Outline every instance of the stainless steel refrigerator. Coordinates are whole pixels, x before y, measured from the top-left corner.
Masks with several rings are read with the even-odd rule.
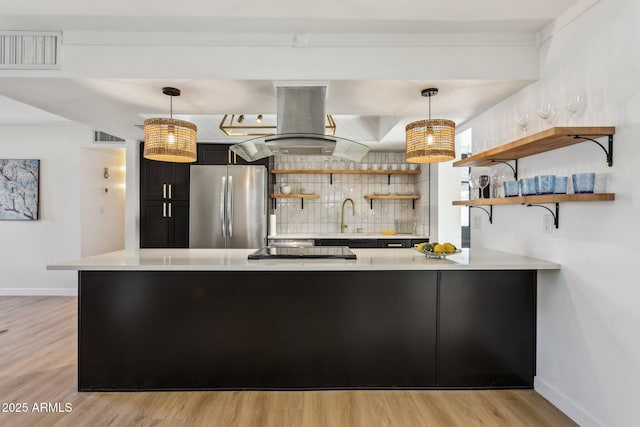
[[[190,248],[259,248],[266,245],[267,227],[267,171],[264,166],[220,165],[193,165],[190,171]]]

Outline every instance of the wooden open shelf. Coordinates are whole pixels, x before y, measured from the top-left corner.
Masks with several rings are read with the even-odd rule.
[[[538,195],[513,197],[463,200],[453,201],[452,205],[467,206],[505,205],[518,204],[536,204],[553,203],[576,202],[610,201],[615,200],[615,193],[594,193],[592,194],[560,194]]]
[[[376,170],[350,169],[346,170],[342,169],[301,169],[271,170],[270,174],[357,174],[380,175],[416,175],[421,173],[420,168],[412,170]]]
[[[377,195],[369,194],[364,196],[365,199],[370,200],[376,199],[387,200],[417,200],[421,198],[422,197],[418,194],[406,195],[396,195],[392,194],[386,195]]]
[[[320,197],[318,194],[273,194],[269,196],[273,199],[277,199],[279,198],[286,199],[316,199]]]
[[[299,194],[271,194],[270,197],[273,203],[272,205],[273,209],[277,209],[276,203],[277,199],[301,199],[301,209],[304,209],[304,199],[317,199],[321,196],[317,194]]]
[[[484,211],[488,215],[490,224],[493,224],[493,205],[511,205],[518,204],[526,206],[532,206],[544,208],[550,212],[553,217],[555,229],[559,227],[559,207],[560,203],[569,202],[583,202],[606,201],[611,201],[615,199],[615,194],[611,193],[591,193],[587,194],[584,193],[580,194],[555,194],[526,196],[499,198],[494,198],[467,200],[453,201],[451,204],[461,206],[468,206],[472,208],[477,208]],[[555,212],[547,207],[542,204],[555,204]],[[488,210],[482,206],[490,206]]]
[[[380,195],[368,194],[363,197],[370,201],[370,208],[373,209],[373,200],[412,200],[412,208],[416,209],[415,208],[415,200],[418,200],[422,197],[418,194],[406,195],[388,194],[390,195]]]
[[[490,166],[495,165],[496,161],[505,161],[514,160],[588,141],[588,139],[580,138],[576,138],[576,136],[594,139],[607,136],[610,137],[615,134],[615,127],[554,127],[519,139],[471,156],[453,163],[453,167]]]

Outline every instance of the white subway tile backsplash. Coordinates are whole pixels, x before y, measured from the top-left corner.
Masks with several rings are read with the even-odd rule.
[[[299,199],[280,199],[276,201],[277,232],[281,234],[292,233],[323,233],[340,231],[340,211],[344,200],[349,197],[355,202],[355,216],[353,217],[350,204],[345,209],[345,219],[349,233],[361,229],[365,232],[378,232],[395,229],[395,220],[408,221],[416,221],[416,232],[427,235],[429,230],[428,205],[429,177],[428,166],[424,166],[421,175],[391,175],[390,182],[387,175],[334,174],[332,185],[328,174],[281,174],[276,176],[276,187],[274,191],[279,192],[278,185],[285,184],[292,186],[292,192],[297,193],[303,188],[321,196],[317,199],[305,199],[303,210]],[[363,169],[363,163],[371,170],[375,164],[380,169],[401,169],[402,164],[406,165],[403,153],[371,152],[359,163],[337,161],[331,157],[323,156],[312,157],[281,155],[273,159],[277,169]],[[410,200],[373,200],[373,210],[369,200],[364,199],[365,195],[375,192],[385,193],[404,192],[413,192],[421,194],[421,199],[416,201],[414,210]]]

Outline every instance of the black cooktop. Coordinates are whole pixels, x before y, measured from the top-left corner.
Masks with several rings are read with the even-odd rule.
[[[264,247],[248,255],[248,259],[252,260],[267,259],[307,259],[311,258],[320,259],[356,259],[356,255],[346,246],[313,246],[309,247]]]

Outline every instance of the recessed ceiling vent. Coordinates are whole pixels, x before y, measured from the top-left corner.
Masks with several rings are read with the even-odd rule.
[[[0,69],[23,69],[27,70],[32,69],[60,69],[60,57],[62,33],[58,32],[22,31],[0,31]]]
[[[125,142],[125,139],[100,131],[94,131],[94,143],[111,143],[120,144]]]

